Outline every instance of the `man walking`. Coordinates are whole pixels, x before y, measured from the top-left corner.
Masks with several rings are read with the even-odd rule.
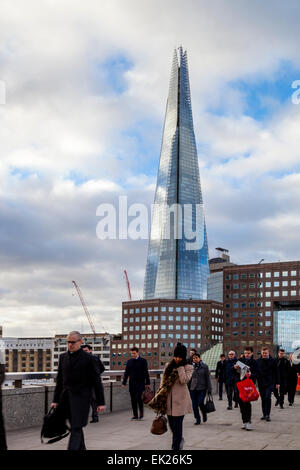
[[[235,355],[235,351],[229,351],[228,356],[225,362],[225,386],[227,394],[228,404],[227,410],[232,410],[232,401],[235,400],[235,408],[238,408],[238,400],[236,387],[236,383],[239,378],[239,374],[234,367],[237,361],[237,359]]]
[[[0,451],[3,450],[7,450],[6,435],[5,436],[4,420],[2,410],[2,391],[1,387],[4,381],[5,377],[5,357],[4,352],[5,348],[4,343],[1,339],[0,344]]]
[[[140,357],[138,348],[134,346],[131,350],[131,359],[128,360],[124,374],[122,384],[122,388],[126,387],[127,380],[129,376],[129,392],[130,392],[133,415],[132,420],[143,419],[143,403],[142,396],[145,386],[150,386],[150,381],[147,362],[144,358]],[[138,408],[140,413],[138,417],[138,415]]]
[[[104,393],[99,370],[92,356],[81,349],[82,339],[81,335],[78,331],[73,331],[68,334],[67,339],[68,351],[60,355],[58,369],[56,386],[54,394],[54,401],[50,406],[56,408],[59,404],[59,409],[70,422],[71,428],[71,432],[68,446],[68,450],[86,450],[83,432],[82,428],[87,424],[92,393],[94,388],[96,397],[97,411],[100,412],[105,410],[104,401]]]
[[[225,354],[222,353],[220,356],[220,361],[218,361],[216,369],[215,377],[218,383],[219,399],[220,400],[222,400],[223,390],[223,385],[225,382],[225,365],[226,367],[225,358],[226,360]]]
[[[288,378],[289,374],[290,364],[288,360],[285,356],[285,350],[281,347],[278,352],[278,356],[275,361],[278,369],[279,375],[279,379],[280,389],[274,389],[274,395],[276,399],[275,406],[279,404],[281,409],[283,409],[284,400],[284,396],[287,392],[288,388]]]
[[[92,355],[92,356],[95,361],[100,373],[100,375],[104,372],[105,368],[102,362],[98,356],[92,354],[92,346],[88,344],[83,344],[85,345],[81,345],[81,349],[86,352]],[[89,423],[95,423],[99,421],[97,410],[95,391],[93,390],[91,401],[92,413],[92,419]]]
[[[250,346],[245,348],[243,355],[238,360],[249,367],[249,371],[244,378],[250,377],[254,384],[255,384],[257,378],[258,372],[258,366],[256,361],[253,357],[253,348]],[[246,402],[242,401],[240,397],[238,397],[238,401],[240,408],[242,419],[243,424],[242,429],[245,429],[250,432],[253,428],[251,423],[252,409],[251,402]],[[233,367],[242,374],[237,365]]]
[[[193,365],[193,356],[197,353],[196,349],[192,348],[189,352],[189,357],[187,361],[187,363]]]
[[[263,420],[270,421],[271,401],[271,395],[274,387],[279,388],[279,378],[278,367],[277,367],[274,359],[270,356],[268,347],[264,347],[261,351],[261,357],[257,360],[258,372],[258,385],[261,398],[261,402],[263,415],[261,418]]]
[[[294,364],[292,358],[292,354],[289,355],[289,359],[290,365],[288,375],[288,398],[289,406],[292,406],[294,403],[294,399],[296,391],[298,379],[298,375],[300,372],[300,364]]]

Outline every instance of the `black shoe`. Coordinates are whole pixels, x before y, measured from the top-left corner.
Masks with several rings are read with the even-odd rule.
[[[203,414],[203,422],[207,422],[207,414]]]
[[[227,409],[228,410],[232,410],[232,406],[228,406]]]
[[[289,403],[289,406],[293,406],[293,403]]]
[[[279,405],[279,401],[277,400],[276,399],[275,406],[278,406]]]
[[[239,406],[237,402],[236,402],[234,406],[234,408],[238,408],[238,406]]]
[[[195,420],[194,425],[200,425],[201,423],[201,421],[196,421]]]
[[[267,417],[263,416],[259,419],[264,420],[266,420],[266,418]]]
[[[136,416],[134,416],[130,419],[133,420],[138,420],[138,417]]]
[[[91,423],[95,423],[99,422],[99,419],[93,419],[89,422]]]
[[[280,408],[280,409],[284,409],[284,407],[281,403]]]
[[[270,416],[266,416],[265,419],[266,421],[270,422],[271,420],[270,421]]]

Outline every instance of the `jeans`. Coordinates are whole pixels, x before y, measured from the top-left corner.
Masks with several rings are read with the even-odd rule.
[[[227,394],[228,402],[228,406],[232,407],[232,400],[234,400],[236,404],[238,401],[238,396],[235,384],[226,384],[225,386]]]
[[[263,416],[268,416],[270,415],[271,407],[271,396],[273,389],[273,385],[271,385],[266,387],[262,386],[259,386],[259,390],[261,397],[261,401]]]
[[[240,409],[243,423],[247,423],[251,422],[251,417],[252,411],[251,402],[244,402],[239,398],[238,402],[239,402]]]
[[[206,415],[204,407],[204,401],[206,394],[206,390],[190,390],[190,392],[192,403],[193,408],[194,416],[197,422],[200,423],[201,421],[199,410],[199,407],[201,410],[204,417]]]
[[[168,415],[168,419],[169,425],[173,435],[172,442],[172,450],[180,450],[180,445],[182,440],[183,428],[183,420],[184,416],[172,416]]]
[[[138,416],[138,409],[139,407],[140,416],[143,416],[143,411],[144,407],[143,406],[142,395],[143,391],[136,391],[132,390],[131,392],[130,390],[131,402],[133,412],[133,416],[137,418]]]

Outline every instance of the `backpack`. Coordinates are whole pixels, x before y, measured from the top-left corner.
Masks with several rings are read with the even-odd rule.
[[[68,436],[70,430],[66,423],[66,419],[60,411],[59,405],[57,408],[51,408],[48,413],[44,416],[43,423],[41,431],[41,442],[44,443],[43,438],[52,438],[46,444],[50,444],[58,441]]]

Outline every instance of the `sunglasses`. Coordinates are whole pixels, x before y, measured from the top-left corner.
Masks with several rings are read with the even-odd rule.
[[[67,341],[68,344],[74,344],[78,342],[79,341],[81,340],[77,340],[75,341]]]

